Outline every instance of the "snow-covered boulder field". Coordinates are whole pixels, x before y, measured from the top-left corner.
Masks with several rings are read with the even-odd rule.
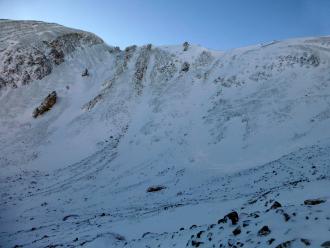
[[[168,46],[130,46],[123,50],[108,45],[91,33],[44,22],[0,20],[0,247],[263,247],[330,247],[330,37],[311,37],[272,42],[223,52],[211,50],[187,43]],[[46,111],[34,118],[34,110],[46,105]],[[57,96],[51,105],[45,102],[50,93]]]

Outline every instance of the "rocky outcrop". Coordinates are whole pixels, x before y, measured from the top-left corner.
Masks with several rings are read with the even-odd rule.
[[[5,38],[0,41],[0,89],[8,86],[13,88],[30,83],[33,80],[39,80],[50,74],[54,67],[64,62],[66,56],[76,50],[76,49],[103,43],[101,39],[90,33],[64,27],[57,24],[46,23],[34,21],[22,21],[0,20],[0,36]]]
[[[150,52],[152,47],[149,45],[147,45],[142,47],[136,61],[135,66],[136,69],[134,75],[133,80],[135,89],[136,89],[138,94],[140,95],[142,92],[143,84],[142,82],[146,72],[150,58],[151,53]]]
[[[43,101],[33,112],[33,117],[36,118],[41,115],[42,115],[46,112],[50,110],[56,102],[57,100],[57,95],[56,91],[54,91],[50,93]]]

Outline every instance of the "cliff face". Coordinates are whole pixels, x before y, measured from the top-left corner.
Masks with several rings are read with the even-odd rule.
[[[316,247],[327,241],[328,231],[330,176],[328,162],[330,158],[330,37],[314,37],[271,42],[224,52],[213,51],[187,43],[175,46],[132,46],[122,50],[104,44],[101,39],[89,33],[41,22],[0,21],[0,66],[2,87],[0,91],[0,181],[0,244],[4,246],[44,247],[48,245],[106,247],[168,247],[172,246],[239,247],[276,247],[287,242],[294,246],[305,245],[306,240]],[[33,111],[44,103],[45,96],[56,91],[56,103],[38,118],[33,118]],[[240,218],[234,224],[224,217],[234,209]],[[314,206],[304,205],[304,201],[319,197],[321,203]],[[280,209],[270,209],[275,200],[281,203]]]

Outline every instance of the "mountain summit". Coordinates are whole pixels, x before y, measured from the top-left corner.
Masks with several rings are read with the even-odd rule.
[[[130,46],[123,50],[105,44],[102,39],[90,33],[44,22],[0,20],[0,194],[0,247],[174,247],[308,247],[327,247],[329,240],[330,168],[330,37],[313,37],[270,42],[223,52],[211,50],[185,42],[181,45],[165,46]]]

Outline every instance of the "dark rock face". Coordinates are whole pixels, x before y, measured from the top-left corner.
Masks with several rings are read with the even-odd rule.
[[[33,113],[33,117],[36,118],[40,115],[41,115],[50,110],[56,102],[57,100],[57,95],[56,91],[54,91],[50,93],[36,109],[35,109]]]
[[[133,79],[135,89],[136,89],[138,94],[140,95],[142,92],[143,84],[142,82],[148,67],[149,62],[151,54],[151,49],[152,47],[147,45],[142,47],[136,61],[135,66],[135,71]]]
[[[307,199],[309,200],[305,200],[304,203],[306,205],[316,205],[326,202],[326,200],[318,199]]]
[[[160,191],[166,188],[165,186],[150,186],[147,190],[147,192],[155,192]]]
[[[271,231],[268,226],[264,226],[258,231],[258,235],[261,236],[265,236],[271,233]]]

